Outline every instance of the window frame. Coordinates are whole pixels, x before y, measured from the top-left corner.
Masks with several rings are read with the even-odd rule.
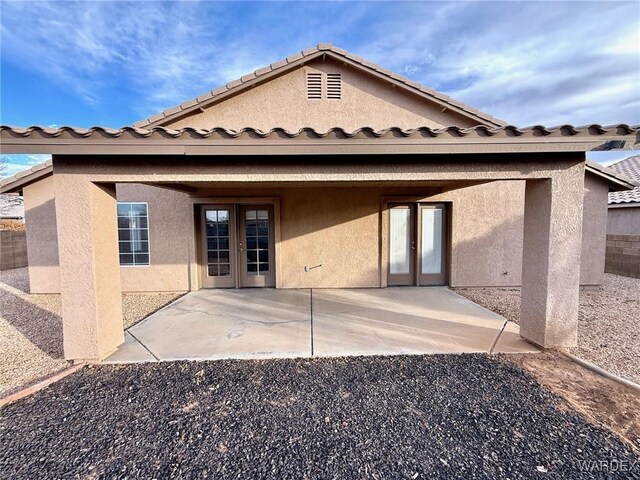
[[[122,229],[117,225],[118,235],[118,252],[119,266],[122,268],[130,268],[151,267],[151,238],[150,234],[149,207],[148,202],[132,201],[117,201],[116,208],[121,204],[136,205],[145,205],[145,208],[147,224],[146,228],[147,234],[147,241],[148,249],[146,253],[148,257],[148,261],[146,264],[140,263],[135,263],[135,254],[132,253],[134,261],[129,264],[122,264],[120,260],[120,243],[121,243],[119,231],[122,230],[127,230],[131,232],[132,228]],[[116,220],[121,217],[116,210]]]

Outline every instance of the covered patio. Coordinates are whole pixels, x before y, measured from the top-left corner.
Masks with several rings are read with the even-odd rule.
[[[623,126],[593,127],[526,128],[502,127],[389,129],[377,131],[365,128],[349,132],[337,128],[323,133],[307,127],[295,133],[277,128],[267,132],[247,128],[241,131],[153,128],[91,129],[0,128],[0,136],[6,153],[53,153],[55,206],[65,357],[74,360],[101,361],[111,356],[122,343],[136,340],[152,358],[198,358],[198,342],[220,341],[232,344],[234,336],[246,344],[245,355],[286,356],[483,351],[498,351],[503,330],[544,348],[572,347],[576,344],[584,187],[585,151],[607,148],[607,141],[636,141],[637,129]],[[500,181],[523,182],[523,216],[521,329],[442,288],[390,288],[390,210],[395,203],[447,202],[453,218],[473,217],[450,197],[455,190]],[[154,255],[149,267],[135,269],[136,286],[168,281],[181,274],[188,296],[123,334],[116,188],[123,183],[157,187],[187,196],[182,211],[171,204],[159,206],[155,219],[167,229],[159,237],[167,250],[187,244],[187,253],[181,259],[163,262]],[[201,253],[209,242],[204,206],[224,212],[220,204],[234,204],[239,218],[260,212],[274,219],[267,263],[273,280],[260,286],[238,281],[235,286],[277,287],[261,291],[203,291]],[[480,269],[496,260],[482,256],[480,249],[468,248],[473,256],[463,261],[454,251],[447,260],[460,271]],[[241,228],[236,242],[241,264],[246,264],[244,238],[250,235]],[[158,336],[144,336],[154,323],[163,326]],[[483,239],[490,243],[505,225],[499,225]],[[421,246],[416,239],[406,243],[408,251]],[[212,349],[230,357],[223,343]],[[452,272],[442,283],[457,286]],[[190,333],[198,337],[193,344],[180,336]],[[414,274],[407,285],[422,285]],[[451,235],[468,228],[460,223]],[[177,226],[180,219],[187,221],[188,229]],[[447,239],[445,228],[440,228],[444,246]],[[243,330],[252,321],[257,328]],[[185,321],[171,325],[178,316]],[[271,334],[278,342],[266,342]]]
[[[382,289],[286,289],[202,290],[190,293],[125,331],[125,342],[104,363],[130,363],[183,360],[291,358],[295,357],[459,353],[531,353],[539,350],[520,337],[518,325],[464,298],[445,287],[417,288],[413,287]]]

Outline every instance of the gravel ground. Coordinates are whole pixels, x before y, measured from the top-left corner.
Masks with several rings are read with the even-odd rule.
[[[63,359],[62,336],[61,304],[59,295],[29,295],[28,268],[19,268],[0,272],[0,397],[8,394],[67,367],[70,363]],[[124,322],[127,328],[151,313],[179,296],[179,294],[124,294],[123,299]]]
[[[360,357],[339,359],[190,362],[87,367],[44,390],[0,410],[0,471],[12,478],[72,478],[348,478],[406,478],[410,479],[533,478],[605,478],[607,471],[589,471],[585,462],[603,461],[628,468],[640,458],[615,436],[596,427],[562,406],[562,402],[517,366],[482,355]],[[640,478],[640,462],[630,471],[613,473],[610,478]]]
[[[134,325],[149,315],[154,312],[183,295],[180,293],[156,293],[152,294],[123,294],[123,314],[124,328],[127,329]]]
[[[611,372],[640,384],[640,279],[610,274],[605,274],[603,286],[596,290],[581,290],[580,301],[578,335],[578,347],[570,350],[571,352],[600,366]],[[519,323],[520,297],[520,289],[474,288],[472,289],[455,289],[456,292],[514,322]]]
[[[61,304],[59,295],[31,295],[25,292],[29,291],[27,268],[19,268],[10,270],[0,271],[0,354],[0,397],[67,367],[70,363],[63,359],[62,336]]]

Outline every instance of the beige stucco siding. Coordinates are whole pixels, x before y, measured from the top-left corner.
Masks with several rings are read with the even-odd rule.
[[[604,277],[605,255],[607,219],[607,207],[608,185],[598,177],[589,173],[585,174],[583,216],[580,279],[580,285],[601,285]]]
[[[433,194],[431,189],[367,188],[320,188],[258,189],[247,191],[223,189],[207,192],[212,196],[224,195],[232,196],[244,195],[277,196],[281,199],[280,215],[281,241],[279,248],[280,284],[283,288],[364,287],[380,287],[380,203],[382,197],[412,195],[422,196],[429,201],[451,202],[451,229],[450,282],[451,286],[518,286],[521,282],[524,181],[499,181]],[[118,184],[117,189],[118,201],[143,201],[149,203],[151,265],[147,267],[121,267],[122,291],[183,291],[191,288],[189,269],[197,267],[189,261],[194,256],[191,200],[187,194],[138,184]],[[593,285],[601,283],[604,255],[597,252],[603,247],[601,209],[602,190],[606,194],[606,187],[596,180],[588,181],[585,189],[584,238],[582,252],[581,284]],[[33,292],[59,292],[59,276],[57,272],[57,242],[43,242],[40,249],[30,248],[30,256],[36,256],[30,267]],[[46,219],[32,220],[34,234],[40,232],[30,245],[37,245],[40,238],[46,238],[46,231],[55,238],[55,214],[52,222]],[[36,202],[37,191],[28,190],[27,206]],[[305,273],[304,266],[323,265]],[[55,255],[54,263],[45,259]],[[43,184],[38,192],[47,192]]]
[[[511,286],[520,284],[522,259],[522,220],[524,200],[524,181],[500,181],[440,193],[438,188],[430,187],[354,187],[279,188],[246,190],[238,189],[219,189],[199,192],[200,195],[215,197],[256,196],[280,198],[281,242],[279,248],[280,278],[277,284],[283,288],[379,287],[381,283],[381,217],[380,212],[382,199],[405,198],[422,198],[428,202],[451,202],[451,286]],[[306,272],[304,266],[312,266],[323,265]]]
[[[192,205],[187,194],[140,184],[117,184],[117,201],[139,201],[148,203],[151,264],[147,267],[120,267],[122,290],[127,292],[185,291],[190,289],[189,275],[193,229],[192,214]],[[60,293],[60,282],[54,189],[54,175],[28,186],[24,190],[29,266],[30,289],[32,293]]]
[[[27,250],[29,270],[30,288],[30,293],[60,293],[60,284],[56,214],[54,195],[54,177],[50,176],[27,186],[23,190],[24,198],[27,241]]]
[[[377,130],[391,127],[410,128],[425,126],[436,128],[452,125],[464,127],[477,125],[472,120],[449,111],[442,112],[442,107],[392,85],[337,62],[318,60],[210,107],[201,112],[167,124],[169,128],[191,127],[209,129],[215,127],[222,127],[236,130],[246,127],[251,127],[266,131],[279,126],[295,133],[303,127],[310,127],[322,132],[337,126],[349,131],[364,127],[371,127]],[[341,100],[318,99],[307,100],[306,85],[307,72],[340,73],[342,78],[342,96]]]
[[[117,201],[148,202],[148,212],[150,248],[150,266],[120,267],[122,291],[129,292],[186,291],[190,289],[189,278],[190,261],[192,252],[193,234],[192,206],[188,194],[141,184],[117,184]]]
[[[610,208],[609,207],[607,215],[607,234],[632,235],[640,235],[640,206],[634,207]]]
[[[516,286],[521,284],[523,236],[524,192],[525,181],[499,181],[453,190],[437,196],[433,199],[452,202],[451,221],[451,286]]]
[[[315,288],[330,287],[380,287],[378,231],[379,192],[374,189],[344,188],[331,188],[281,190],[281,230],[280,261],[282,278],[280,285],[286,288],[311,287]],[[323,265],[305,273],[305,266],[310,266]]]
[[[498,181],[434,194],[434,188],[356,187],[218,189],[199,192],[204,196],[275,196],[281,198],[280,217],[281,239],[279,250],[280,274],[279,285],[284,288],[363,287],[380,287],[380,212],[382,198],[394,196],[420,196],[432,202],[450,202],[451,246],[449,283],[453,286],[516,286],[521,284],[523,231],[524,181]],[[118,201],[143,201],[149,204],[151,265],[147,267],[120,267],[123,291],[183,291],[192,288],[190,269],[196,269],[193,234],[192,200],[186,193],[137,184],[117,184]],[[581,284],[601,284],[604,256],[597,253],[605,244],[602,238],[602,194],[606,195],[606,185],[592,178],[586,182]],[[52,214],[32,221],[34,238],[30,239],[30,254],[35,256],[30,269],[34,292],[59,292],[55,232],[55,209]],[[50,196],[52,184],[39,182],[26,189],[28,218],[45,211],[31,208],[43,194]],[[323,265],[305,273],[304,266]],[[40,242],[40,238],[47,238],[46,230],[53,241]],[[41,248],[31,248],[39,243]]]
[[[278,285],[285,288],[322,287],[377,287],[381,285],[382,244],[380,211],[382,199],[395,196],[424,198],[428,202],[449,202],[451,227],[450,281],[451,286],[513,286],[521,284],[523,241],[524,180],[503,180],[460,188],[429,186],[359,186],[356,182],[347,186],[275,187],[262,186],[206,188],[196,192],[200,197],[275,197],[279,199],[280,231]],[[116,188],[118,201],[139,201],[148,202],[151,246],[151,265],[147,267],[120,267],[122,291],[182,291],[198,287],[198,269],[194,236],[194,199],[189,194],[145,185],[119,183]],[[55,238],[55,211],[52,200],[52,177],[25,188],[28,221],[33,223],[31,233],[46,231],[30,239],[30,260],[33,250],[32,273],[32,289],[42,292],[59,292],[59,277],[58,273],[44,274],[43,266],[57,270],[57,250]],[[607,186],[594,178],[585,183],[584,223],[581,283],[591,285],[600,283],[604,255],[598,255],[603,224],[601,202]],[[305,266],[311,266],[322,265],[305,273]],[[41,242],[48,235],[54,241]]]

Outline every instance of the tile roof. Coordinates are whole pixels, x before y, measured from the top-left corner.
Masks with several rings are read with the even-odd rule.
[[[640,155],[635,155],[611,165],[608,168],[626,176],[640,183]],[[620,192],[609,193],[608,204],[629,204],[638,203],[640,206],[640,187],[637,187],[632,190]]]
[[[146,128],[126,126],[118,129],[96,126],[89,128],[78,128],[70,126],[54,127],[31,126],[23,127],[0,125],[1,138],[14,137],[29,137],[36,134],[42,138],[53,138],[62,137],[85,138],[93,137],[112,138],[126,137],[143,139],[152,137],[167,138],[176,138],[187,137],[191,139],[219,138],[223,139],[240,138],[295,138],[299,137],[314,138],[403,138],[412,137],[416,138],[461,137],[517,137],[536,138],[540,137],[559,138],[578,136],[585,137],[611,135],[630,135],[640,133],[640,125],[631,126],[626,124],[604,126],[593,124],[582,126],[563,125],[552,127],[538,125],[520,128],[511,125],[496,127],[483,126],[467,127],[452,126],[434,129],[429,127],[420,127],[408,129],[394,127],[377,130],[367,127],[358,128],[352,131],[336,127],[321,131],[308,127],[292,132],[282,128],[275,128],[265,131],[253,128],[244,128],[236,130],[222,128],[200,129],[189,127],[174,129],[158,126]]]
[[[293,132],[280,128],[263,131],[251,128],[236,130],[217,128],[204,130],[191,128],[173,129],[162,127],[139,128],[129,127],[114,129],[101,127],[83,128],[66,127],[52,128],[37,126],[26,127],[0,126],[0,153],[34,153],[82,155],[252,155],[263,156],[267,155],[372,154],[445,154],[582,152],[603,149],[613,141],[637,145],[640,134],[640,125],[632,126],[621,124],[608,126],[592,125],[577,127],[567,125],[549,128],[542,126],[519,128],[512,126],[496,127],[480,126],[468,128],[453,126],[435,129],[424,127],[410,129],[392,128],[377,130],[367,127],[349,131],[339,128],[332,128],[322,132],[307,127]]]
[[[29,169],[19,172],[13,176],[0,179],[0,186],[2,193],[5,193],[5,187],[9,185],[13,187],[22,187],[39,180],[49,175],[53,174],[53,165],[52,160],[48,160],[48,161],[35,165]]]
[[[480,123],[492,126],[506,126],[507,123],[437,91],[364,59],[345,50],[327,43],[321,43],[316,46],[287,57],[283,60],[276,62],[212,90],[181,104],[167,109],[146,119],[136,122],[135,127],[161,126],[165,122],[207,106],[213,102],[241,91],[272,76],[281,74],[322,55],[328,55],[341,61],[347,61],[363,70],[375,73],[412,91],[439,103],[446,104],[451,110],[459,110],[462,114],[476,118]]]
[[[586,159],[586,164],[585,168],[587,172],[591,173],[600,177],[607,181],[609,185],[610,191],[627,191],[632,189],[639,185],[638,182],[623,174],[617,172],[598,163]]]

